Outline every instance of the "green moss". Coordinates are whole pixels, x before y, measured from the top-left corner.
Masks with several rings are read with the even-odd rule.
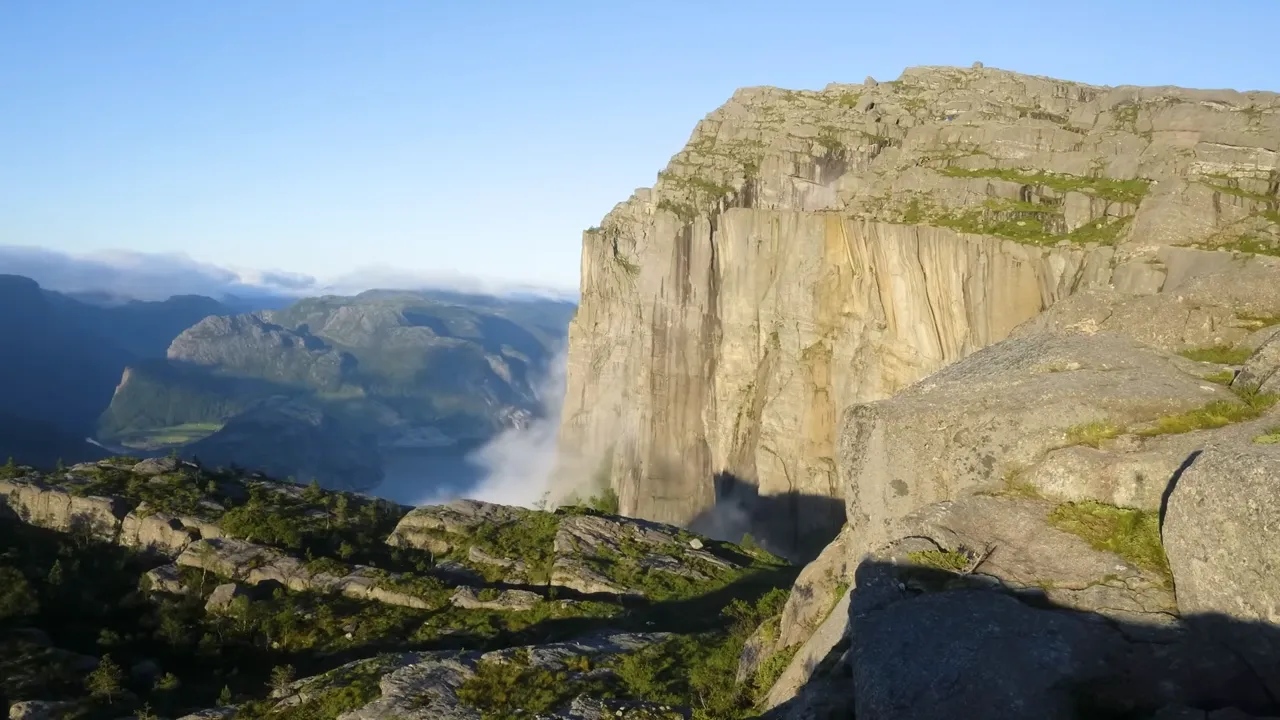
[[[1255,419],[1275,404],[1280,397],[1273,394],[1259,394],[1241,391],[1238,395],[1242,401],[1238,402],[1224,400],[1216,401],[1194,410],[1159,418],[1152,427],[1139,431],[1139,435],[1150,437],[1166,434],[1178,434],[1205,429],[1214,429],[1237,423]]]
[[[1168,585],[1172,585],[1172,578],[1161,542],[1158,513],[1117,507],[1092,501],[1061,504],[1048,515],[1048,522],[1055,527],[1080,537],[1095,549],[1114,553],[1137,567],[1155,573]]]
[[[995,168],[977,169],[968,169],[951,166],[943,169],[942,174],[952,177],[983,177],[996,178],[1028,185],[1038,185],[1048,187],[1060,192],[1082,192],[1117,202],[1136,204],[1141,202],[1149,187],[1150,181],[1144,179],[1118,180],[1107,178],[1094,178],[1070,175],[1058,175],[1041,172],[1028,173],[1019,170]]]
[[[1095,448],[1099,448],[1103,442],[1119,436],[1124,431],[1121,427],[1109,421],[1095,421],[1071,427],[1067,431],[1067,440],[1070,445],[1083,445]]]
[[[958,551],[944,550],[930,550],[926,551],[917,551],[908,553],[909,560],[916,565],[954,572],[961,572],[968,566],[970,559],[966,553]]]
[[[1280,444],[1280,427],[1276,427],[1270,429],[1265,433],[1254,438],[1253,442],[1259,444],[1267,445]]]
[[[1246,362],[1252,353],[1246,348],[1235,348],[1228,346],[1217,345],[1208,347],[1198,348],[1181,351],[1179,355],[1194,361],[1229,365],[1238,365]]]

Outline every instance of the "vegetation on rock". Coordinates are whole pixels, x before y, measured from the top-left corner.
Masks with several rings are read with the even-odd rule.
[[[1094,501],[1061,504],[1049,514],[1049,524],[1080,537],[1096,549],[1111,552],[1140,568],[1156,573],[1168,583],[1172,583],[1172,577],[1161,541],[1158,513],[1117,507]]]

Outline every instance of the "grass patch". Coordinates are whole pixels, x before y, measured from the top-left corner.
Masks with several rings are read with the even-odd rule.
[[[1235,372],[1231,370],[1224,370],[1220,372],[1211,374],[1203,377],[1204,380],[1225,386],[1229,386],[1234,380],[1235,376]]]
[[[1230,365],[1239,365],[1248,360],[1252,352],[1246,348],[1234,348],[1229,346],[1217,345],[1208,347],[1185,350],[1177,353],[1183,357],[1199,362],[1203,362]]]
[[[1067,430],[1068,445],[1085,445],[1096,449],[1100,447],[1101,443],[1119,436],[1124,431],[1121,427],[1109,421],[1096,421],[1074,426]]]
[[[1093,501],[1062,504],[1049,513],[1048,522],[1055,527],[1080,537],[1095,549],[1114,553],[1133,565],[1159,575],[1166,585],[1172,586],[1172,577],[1161,541],[1158,513],[1117,507]]]
[[[1210,249],[1215,249],[1257,255],[1280,256],[1280,245],[1270,240],[1253,235],[1244,235],[1222,244],[1215,245]]]
[[[1268,445],[1275,445],[1280,444],[1280,427],[1276,427],[1270,429],[1265,433],[1254,438],[1253,442],[1257,444]]]
[[[1056,175],[1043,172],[1028,173],[1019,170],[998,168],[970,169],[949,166],[941,171],[945,176],[976,178],[980,177],[995,178],[1030,185],[1038,185],[1048,187],[1060,192],[1081,192],[1117,202],[1136,204],[1140,202],[1147,192],[1151,181],[1143,179],[1120,180],[1069,175]]]
[[[1139,431],[1139,435],[1149,437],[1167,434],[1178,434],[1205,429],[1214,429],[1240,422],[1256,419],[1280,400],[1280,396],[1273,394],[1263,394],[1242,391],[1238,393],[1240,401],[1219,400],[1186,412],[1159,418],[1152,427]]]
[[[1280,315],[1264,315],[1239,314],[1236,316],[1239,321],[1248,325],[1255,330],[1280,324]]]
[[[917,565],[953,572],[961,572],[968,566],[970,559],[967,554],[959,551],[949,551],[930,550],[909,552],[908,557],[911,562]]]

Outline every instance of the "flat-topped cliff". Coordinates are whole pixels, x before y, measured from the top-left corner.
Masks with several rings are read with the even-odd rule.
[[[1280,97],[1273,93],[1150,87],[1099,87],[975,66],[908,68],[896,81],[830,85],[818,92],[746,87],[701,121],[652,187],[638,190],[583,235],[581,304],[570,329],[568,384],[561,437],[565,457],[581,470],[562,474],[559,495],[581,490],[586,476],[616,488],[623,513],[736,535],[748,530],[776,550],[804,558],[816,554],[844,523],[848,480],[837,449],[845,412],[858,404],[880,400],[994,342],[1067,298],[1083,293],[1162,298],[1124,324],[1167,352],[1238,342],[1258,327],[1251,318],[1280,315]]]

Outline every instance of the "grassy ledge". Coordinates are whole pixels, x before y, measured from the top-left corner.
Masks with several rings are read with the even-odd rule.
[[[1161,541],[1158,513],[1117,507],[1093,501],[1061,504],[1049,514],[1048,521],[1052,526],[1081,538],[1095,549],[1114,553],[1133,565],[1159,575],[1166,586],[1172,586],[1172,577]]]
[[[1236,394],[1240,397],[1240,402],[1225,400],[1219,400],[1193,410],[1163,417],[1156,420],[1153,426],[1138,431],[1138,435],[1148,437],[1169,434],[1179,434],[1199,430],[1220,428],[1232,424],[1256,419],[1273,406],[1280,400],[1280,395],[1240,391]]]
[[[1120,180],[1069,175],[1058,175],[1041,172],[1029,173],[1013,169],[990,168],[980,169],[968,169],[951,166],[943,169],[942,174],[950,177],[993,178],[1030,185],[1037,185],[1047,187],[1059,192],[1081,192],[1116,202],[1139,204],[1146,194],[1151,182],[1144,179]]]
[[[961,572],[968,566],[970,559],[968,555],[962,552],[949,550],[944,551],[938,550],[930,550],[926,551],[908,552],[908,559],[916,565],[954,572]]]
[[[1234,348],[1230,346],[1216,345],[1214,346],[1185,350],[1177,353],[1183,357],[1199,362],[1203,362],[1230,365],[1239,365],[1247,361],[1252,352],[1245,348]]]
[[[1265,433],[1254,438],[1253,442],[1257,444],[1268,445],[1280,445],[1280,427],[1275,427],[1270,429]]]

